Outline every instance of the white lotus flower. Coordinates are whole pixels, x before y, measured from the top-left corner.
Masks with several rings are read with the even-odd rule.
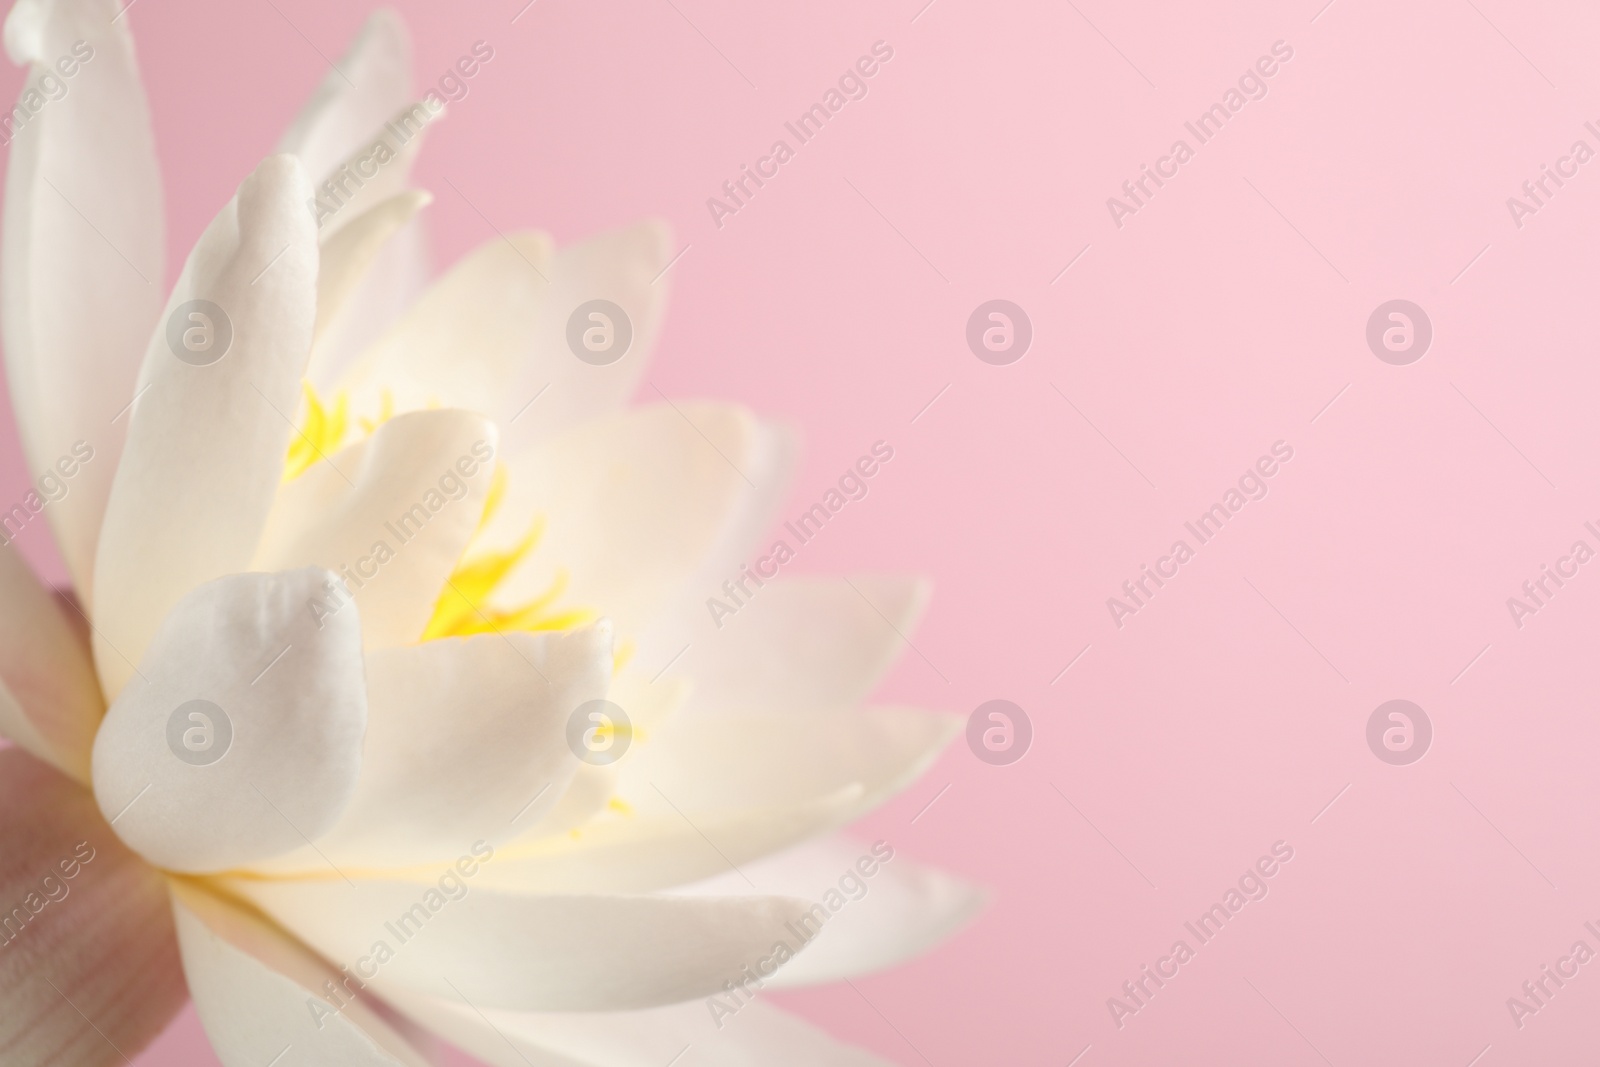
[[[793,448],[787,434],[725,404],[622,406],[635,390],[661,314],[669,243],[651,223],[557,250],[542,234],[515,234],[480,247],[400,314],[422,275],[414,216],[428,198],[405,183],[431,105],[411,106],[407,38],[394,16],[376,15],[284,139],[204,232],[164,305],[160,184],[127,24],[114,0],[20,0],[4,26],[8,53],[31,68],[4,197],[3,304],[7,369],[30,466],[51,472],[18,521],[45,513],[77,589],[77,601],[48,592],[11,548],[0,549],[0,733],[19,746],[0,752],[0,1060],[9,1065],[120,1063],[160,1032],[188,990],[224,1064],[421,1064],[437,1033],[493,1064],[862,1064],[879,1062],[750,997],[758,989],[831,981],[889,966],[936,943],[975,912],[977,893],[892,851],[827,836],[917,778],[956,730],[949,716],[859,706],[895,657],[926,596],[914,580],[771,580],[718,631],[699,598],[737,571],[782,498]],[[613,305],[596,328],[632,334],[619,360],[579,360],[565,336],[575,309],[600,299]]]

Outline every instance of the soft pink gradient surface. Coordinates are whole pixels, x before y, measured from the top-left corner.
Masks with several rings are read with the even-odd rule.
[[[1589,163],[1518,229],[1505,202],[1600,119],[1599,18],[1588,5],[1481,0],[1248,2],[1190,5],[895,0],[746,5],[716,0],[572,1],[448,4],[404,3],[424,80],[483,39],[497,54],[430,139],[420,172],[441,263],[506,229],[539,225],[564,240],[650,214],[671,219],[684,253],[651,382],[670,397],[732,397],[801,426],[809,445],[790,511],[808,504],[878,438],[897,451],[870,491],[800,552],[794,571],[917,570],[937,579],[934,607],[882,696],[962,712],[1001,696],[1027,709],[1036,737],[1021,763],[988,767],[958,742],[928,776],[861,829],[993,888],[990,911],[940,951],[892,973],[776,1000],[901,1064],[1576,1064],[1595,1047],[1600,963],[1590,963],[1519,1029],[1505,1003],[1600,919],[1598,561],[1518,629],[1505,602],[1600,518],[1593,299],[1600,160]],[[169,194],[172,270],[239,180],[267,151],[366,14],[359,3],[142,1],[133,11]],[[831,124],[719,230],[704,204],[880,38],[895,55]],[[1166,548],[1278,439],[1295,458],[1121,630],[1104,602]],[[1119,229],[1105,200],[1159,156],[1277,40],[1294,51],[1254,100]],[[1033,349],[1006,368],[979,363],[963,340],[968,313],[992,297],[1018,302],[1034,324]],[[1402,368],[1377,361],[1363,338],[1369,313],[1396,296],[1425,307],[1436,334],[1425,359]],[[1410,767],[1380,763],[1364,740],[1371,710],[1403,696],[1432,717],[1433,749]],[[1280,839],[1295,855],[1209,945],[1184,930]],[[1182,937],[1197,955],[1119,1030],[1106,1001]],[[190,1011],[139,1065],[214,1063]],[[0,500],[20,497],[27,475],[7,422]],[[42,523],[23,540],[42,559]]]

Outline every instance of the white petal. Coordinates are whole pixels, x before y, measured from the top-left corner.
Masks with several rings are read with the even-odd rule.
[[[356,868],[396,868],[455,860],[463,841],[483,840],[498,845],[537,821],[559,798],[578,763],[565,737],[570,717],[583,702],[606,696],[612,661],[610,627],[605,624],[570,633],[537,634],[517,632],[435,640],[417,646],[374,651],[365,656],[370,718],[356,792],[340,822],[311,848],[266,866],[273,871],[300,869],[323,874],[329,861],[346,871]]]
[[[154,864],[173,871],[202,872],[234,868],[287,852],[331,828],[347,804],[356,783],[367,714],[360,650],[360,622],[353,607],[319,621],[308,607],[332,575],[309,567],[292,573],[235,575],[203,585],[182,600],[163,623],[140,666],[140,676],[110,708],[95,742],[93,772],[96,799],[121,838]]]
[[[521,1013],[488,1009],[480,1013],[469,1006],[417,995],[401,995],[395,1004],[426,1026],[494,1067],[717,1067],[890,1067],[888,1062],[840,1042],[797,1017],[757,1001],[747,1001],[735,1010],[728,996],[633,1012]],[[714,1016],[711,1004],[723,1005]]]
[[[161,187],[146,104],[126,19],[114,20],[120,6],[113,0],[20,0],[5,21],[6,48],[14,62],[32,67],[17,116],[31,114],[12,137],[6,185],[0,304],[11,396],[29,464],[37,473],[71,460],[75,443],[94,455],[70,479],[71,491],[46,511],[76,588],[88,604],[97,539],[128,423],[118,416],[132,398],[139,362],[162,305],[165,241]]]
[[[843,980],[889,968],[926,952],[959,930],[982,909],[986,897],[975,887],[905,857],[884,840],[869,843],[838,837],[810,843],[742,866],[741,873],[730,872],[677,890],[691,895],[710,894],[746,895],[752,882],[762,890],[814,901],[814,921],[804,927],[810,939],[805,951],[775,974],[769,983],[778,988],[799,987]]]
[[[833,830],[862,814],[865,788],[852,782],[816,798],[780,804],[684,812],[664,802],[671,794],[660,793],[655,804],[620,816],[612,812],[588,811],[589,820],[570,830],[555,823],[555,813],[532,835],[508,845],[481,877],[487,886],[517,893],[646,892],[699,880]],[[600,807],[615,794],[607,790]],[[608,779],[604,784],[614,791],[616,783]]]
[[[412,99],[411,44],[403,20],[392,10],[383,9],[373,12],[335,69],[329,70],[313,96],[281,140],[277,151],[299,156],[315,183],[320,184],[336,166],[371,140],[372,132]]]
[[[749,481],[738,486],[735,504],[725,516],[722,531],[695,574],[659,608],[646,631],[638,636],[638,656],[632,661],[653,675],[683,649],[720,631],[708,605],[708,596],[716,595],[732,608],[722,584],[738,578],[771,550],[782,531],[775,531],[780,508],[786,500],[799,456],[798,436],[788,426],[760,423],[740,469]],[[718,612],[721,621],[726,622],[726,613]]]
[[[909,577],[860,575],[849,578],[780,578],[753,589],[753,595],[731,615],[719,612],[720,627],[710,621],[710,612],[701,605],[695,630],[676,635],[676,645],[659,639],[641,647],[640,661],[647,666],[693,641],[680,669],[696,680],[691,714],[752,708],[767,712],[800,712],[852,706],[864,701],[903,651],[928,600],[928,583]],[[719,589],[711,589],[725,604],[731,602]]]
[[[547,386],[549,390],[513,424],[503,417],[497,418],[519,449],[620,408],[637,389],[652,352],[665,308],[671,276],[662,274],[674,255],[669,229],[663,222],[647,221],[625,229],[604,233],[561,249],[544,270],[550,281],[539,315],[531,355],[499,416],[510,416]],[[622,307],[632,329],[632,341],[625,355],[609,365],[598,366],[578,360],[568,343],[568,324],[583,305],[601,298]]]
[[[803,715],[751,713],[682,714],[673,718],[655,739],[624,764],[623,797],[641,811],[662,810],[664,797],[684,812],[791,804],[825,796],[853,782],[864,786],[863,805],[873,807],[921,776],[963,724],[959,717],[905,708],[860,708]]]
[[[360,991],[359,980],[341,988],[347,978],[265,920],[193,884],[173,882],[172,905],[184,969],[202,1024],[223,1067],[263,1067],[289,1051],[293,1057],[286,1062],[307,1067],[425,1067],[431,1062],[398,1032]],[[333,982],[335,1001],[325,989],[326,982]]]
[[[492,460],[498,441],[495,427],[480,416],[455,409],[402,414],[380,426],[370,438],[317,463],[279,492],[252,568],[272,571],[315,564],[338,573],[361,610],[364,646],[371,649],[419,641],[448,578],[479,523],[493,472]],[[319,616],[340,611],[344,593],[336,591],[322,598]]]
[[[126,1064],[119,1048],[133,1056],[159,1035],[184,1002],[184,982],[174,939],[165,879],[122,845],[100,816],[89,792],[17,749],[0,750],[0,908],[0,1023],[0,1060],[8,1067],[106,1067]]]
[[[390,235],[383,255],[364,268],[342,300],[319,317],[317,336],[306,375],[321,389],[331,389],[357,354],[376,341],[421,297],[430,272],[427,245],[419,218],[405,221]],[[422,148],[425,130],[444,113],[441,105],[414,103],[402,106],[369,131],[315,188],[311,208],[325,242],[330,242],[397,197],[406,195],[410,172]]]
[[[359,880],[352,886],[334,879],[317,881],[225,879],[226,888],[254,904],[329,959],[355,967],[383,941],[394,952],[372,981],[374,991],[385,997],[403,989],[515,1010],[618,1010],[653,1006],[700,996],[719,989],[745,965],[766,954],[805,905],[779,897],[704,900],[658,896],[519,896],[478,887],[466,872],[480,869],[474,864],[446,872],[437,883]],[[462,843],[462,860],[470,861],[469,846],[483,857],[487,845]]]
[[[962,726],[958,718],[906,709],[853,709],[811,714],[681,714],[666,722],[658,735],[619,761],[618,795],[628,815],[606,813],[570,833],[514,842],[492,869],[486,868],[485,882],[517,892],[644,892],[701,880],[841,827],[866,813],[919,777]]]
[[[0,736],[7,737],[85,785],[89,783],[90,751],[104,709],[88,649],[74,621],[66,617],[60,601],[40,584],[16,549],[0,550]]]
[[[395,234],[432,200],[431,194],[420,190],[407,190],[383,201],[321,241],[316,327],[314,345],[322,344],[339,313],[361,284],[379,253]]]
[[[482,244],[438,281],[361,357],[339,386],[351,396],[353,410],[363,414],[379,409],[386,390],[401,412],[435,403],[495,415],[508,404],[512,381],[534,343],[549,273],[552,245],[546,234],[524,233]]]
[[[320,331],[308,366],[307,377],[320,392],[332,393],[357,356],[373,344],[421,298],[432,277],[431,257],[422,216],[412,218],[395,233],[325,329]]]
[[[305,205],[309,189],[302,167],[292,156],[276,156],[264,161],[199,239],[147,352],[141,378],[143,393],[133,408],[127,446],[113,486],[96,563],[94,605],[96,659],[107,697],[114,699],[144,653],[159,622],[184,593],[204,582],[248,567],[280,481],[314,324],[318,257],[315,228]],[[231,344],[217,361],[199,366],[176,355],[183,349],[191,360],[211,357],[169,344],[167,325],[176,312],[181,335],[184,305],[195,298],[212,302],[231,326]],[[208,343],[219,347],[223,336],[219,319]],[[203,331],[184,336],[205,345]]]
[[[747,484],[738,468],[758,442],[757,421],[741,408],[708,404],[658,404],[593,420],[551,442],[518,453],[506,452],[510,476],[505,502],[491,523],[487,537],[495,544],[513,544],[536,518],[548,524],[537,546],[507,580],[496,599],[508,607],[535,596],[566,578],[562,604],[598,611],[613,619],[624,636],[638,632],[698,568],[714,547]]]

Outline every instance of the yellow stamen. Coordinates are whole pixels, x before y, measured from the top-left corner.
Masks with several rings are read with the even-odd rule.
[[[364,433],[370,436],[378,427],[389,420],[394,415],[394,399],[392,391],[386,388],[381,391],[380,398],[380,409],[378,415],[374,418],[361,417],[359,421]]]
[[[624,638],[614,651],[613,678],[621,674],[633,657],[636,651],[636,643],[630,638]]]
[[[321,400],[310,382],[303,383],[306,410],[303,425],[291,441],[286,461],[284,481],[290,481],[298,477],[321,459],[339,449],[346,434],[348,423],[348,396],[342,392],[336,395],[331,411]]]
[[[544,631],[572,629],[594,620],[596,613],[583,609],[551,610],[566,588],[568,577],[565,571],[559,571],[545,591],[514,609],[504,610],[487,606],[508,575],[535,549],[546,526],[542,516],[535,518],[525,535],[511,548],[475,551],[470,544],[445,584],[422,639],[429,640],[511,630]],[[504,500],[508,478],[504,466],[497,464],[474,541],[479,540]]]

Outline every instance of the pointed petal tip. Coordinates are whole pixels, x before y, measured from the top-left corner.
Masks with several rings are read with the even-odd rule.
[[[42,42],[49,9],[48,0],[18,0],[6,17],[4,27],[4,44],[7,55],[16,66],[25,66],[36,60],[42,51]]]

